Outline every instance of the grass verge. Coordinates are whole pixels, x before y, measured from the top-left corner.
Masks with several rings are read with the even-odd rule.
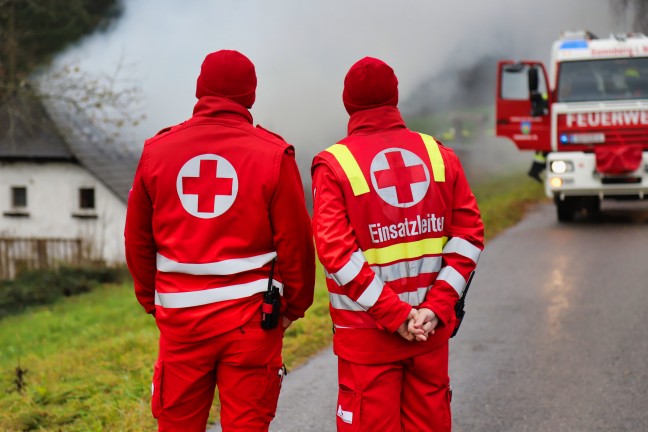
[[[132,284],[105,285],[90,293],[64,299],[50,306],[30,308],[25,313],[0,319],[0,431],[143,431],[157,429],[149,409],[151,368],[157,353],[158,330],[151,317],[143,313],[132,292]],[[485,223],[487,238],[492,238],[501,231],[520,220],[529,204],[543,199],[542,187],[522,174],[517,174],[474,188]],[[286,333],[284,344],[284,359],[290,371],[331,342],[331,323],[328,314],[328,298],[321,268],[319,266],[314,303],[303,320],[296,322]],[[215,401],[211,418],[215,420],[218,406]]]
[[[153,319],[142,311],[134,296],[131,283],[120,285],[106,285],[79,296],[67,298],[51,306],[28,309],[24,314],[7,317],[0,322],[0,431],[133,431],[156,430],[156,423],[151,416],[149,407],[151,370],[157,354],[158,331]],[[328,298],[320,267],[314,305],[308,311],[305,319],[298,321],[287,330],[284,346],[284,358],[289,370],[303,362],[330,342],[331,326],[328,310]],[[212,421],[217,418],[218,406],[217,400],[212,410]]]
[[[487,241],[521,220],[530,205],[547,199],[544,193],[543,185],[521,173],[516,173],[493,180],[473,188],[481,212],[485,227],[485,235]]]

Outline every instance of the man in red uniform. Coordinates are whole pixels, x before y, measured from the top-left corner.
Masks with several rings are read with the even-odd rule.
[[[314,204],[313,227],[318,256],[326,271],[330,300],[330,312],[335,327],[334,350],[338,358],[339,391],[337,409],[338,431],[397,432],[451,431],[451,422],[448,365],[448,340],[455,326],[454,306],[461,294],[483,248],[483,226],[477,205],[456,155],[429,136],[408,130],[397,108],[398,97],[397,80],[392,69],[382,61],[366,57],[352,66],[345,78],[343,100],[350,117],[347,137],[316,156],[312,167]]]
[[[256,76],[253,64],[239,52],[222,50],[208,55],[203,62],[196,92],[198,100],[191,118],[179,125],[163,130],[145,143],[129,199],[125,233],[127,263],[132,274],[137,298],[147,312],[154,315],[160,331],[159,357],[155,365],[152,390],[152,411],[161,431],[204,431],[217,384],[221,402],[221,424],[224,431],[267,431],[275,412],[283,373],[281,353],[283,332],[295,320],[303,316],[313,299],[314,277],[314,250],[309,218],[305,206],[302,183],[295,161],[293,147],[278,136],[252,124],[251,107],[255,99]],[[263,297],[271,285],[282,291],[280,324],[275,329],[262,329],[261,322]]]

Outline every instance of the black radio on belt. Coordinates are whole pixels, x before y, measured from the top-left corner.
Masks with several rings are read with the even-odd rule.
[[[455,305],[455,311],[456,319],[454,331],[450,337],[454,337],[458,332],[463,320],[465,313],[464,306],[465,308],[465,301],[467,293],[473,278],[475,272],[473,271],[470,275],[463,292],[459,299]]]
[[[264,293],[263,302],[261,310],[262,314],[261,327],[264,329],[272,329],[276,328],[279,322],[280,312],[280,295],[279,288],[273,285],[274,270],[276,258],[272,260],[267,292]]]

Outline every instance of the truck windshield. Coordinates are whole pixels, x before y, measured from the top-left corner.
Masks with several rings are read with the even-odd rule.
[[[598,60],[572,61],[562,62],[559,67],[557,90],[557,101],[562,102],[599,101],[633,99],[648,99],[648,58],[630,58]]]

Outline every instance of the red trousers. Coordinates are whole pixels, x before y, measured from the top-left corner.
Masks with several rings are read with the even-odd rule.
[[[393,363],[381,364],[356,364],[338,357],[338,371],[339,387],[337,411],[337,432],[447,432],[451,430],[450,390],[448,372],[448,344],[446,343],[434,351]]]
[[[223,431],[252,432],[266,432],[275,414],[283,374],[281,353],[283,333],[281,326],[272,330],[262,330],[259,321],[252,321],[239,328],[211,339],[193,343],[180,343],[161,336],[158,359],[155,365],[152,389],[152,414],[158,421],[158,431],[189,432],[205,432],[210,408],[213,401],[216,386],[218,386],[221,406],[221,425]]]

